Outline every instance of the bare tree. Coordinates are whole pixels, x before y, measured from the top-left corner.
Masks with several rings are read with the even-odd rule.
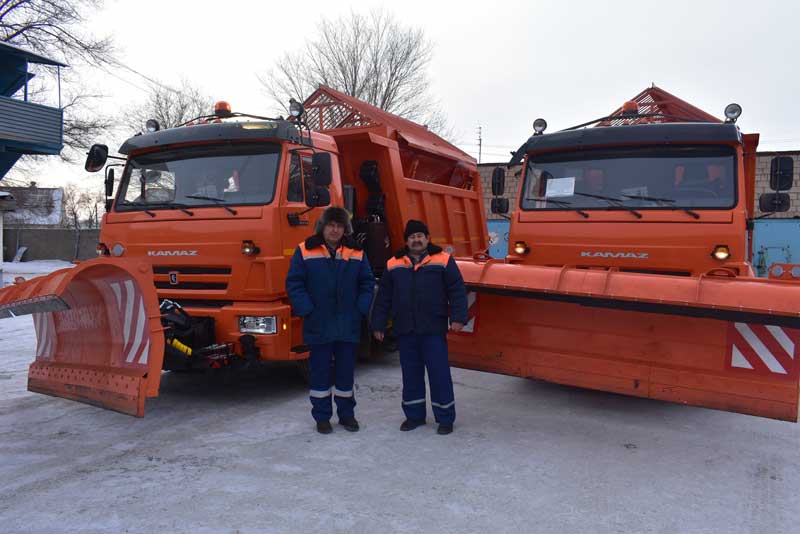
[[[446,121],[430,94],[430,84],[427,72],[432,56],[432,46],[421,29],[404,26],[384,10],[376,10],[367,15],[354,13],[335,20],[323,19],[318,23],[314,38],[307,41],[301,50],[285,54],[267,74],[258,77],[266,93],[278,108],[285,111],[289,97],[306,98],[322,83],[387,111],[427,125],[434,131],[446,130]]]
[[[134,105],[123,111],[121,120],[124,125],[134,132],[142,131],[148,119],[156,119],[162,127],[171,127],[188,121],[198,116],[210,114],[213,110],[213,99],[184,78],[177,89],[173,89],[161,84],[152,84],[150,92],[143,102]]]
[[[104,68],[120,65],[115,60],[112,42],[109,37],[98,38],[86,31],[88,19],[102,4],[102,0],[0,0],[0,41],[22,47],[63,62],[73,67],[83,65]],[[100,116],[90,106],[91,101],[100,95],[88,94],[82,82],[72,68],[62,74],[64,93],[64,139],[66,148],[61,157],[68,161],[74,160],[77,152],[86,148],[112,125],[109,118]],[[53,67],[31,66],[38,75],[28,96],[36,102],[54,85],[55,73]]]

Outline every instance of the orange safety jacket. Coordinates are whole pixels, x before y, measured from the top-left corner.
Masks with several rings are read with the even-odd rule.
[[[460,272],[453,258],[439,247],[430,243],[426,254],[418,263],[414,264],[408,254],[407,248],[403,248],[389,261],[381,278],[372,316],[372,330],[385,331],[389,317],[393,319],[393,328],[396,334],[445,334],[448,329],[448,318],[454,322],[467,323],[468,317],[466,289]]]

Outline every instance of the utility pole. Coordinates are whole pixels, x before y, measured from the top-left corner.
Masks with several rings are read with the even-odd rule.
[[[479,154],[478,161],[479,165],[481,163],[482,145],[482,128],[479,124],[477,128],[478,140]]]

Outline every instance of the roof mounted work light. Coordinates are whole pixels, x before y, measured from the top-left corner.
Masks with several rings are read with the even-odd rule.
[[[290,104],[289,109],[291,116],[295,118],[299,118],[304,112],[304,108],[302,104],[293,98],[290,98]]]
[[[228,102],[224,101],[219,101],[215,103],[214,110],[214,114],[219,117],[229,117],[232,113],[231,106]]]
[[[726,118],[726,122],[735,123],[738,118],[741,114],[742,110],[741,106],[735,103],[730,103],[732,104],[727,105],[724,112]]]
[[[160,130],[160,126],[159,122],[155,119],[148,119],[146,122],[146,128],[148,132],[156,132]]]
[[[534,135],[540,135],[546,130],[547,126],[547,121],[542,118],[537,118],[533,123]]]

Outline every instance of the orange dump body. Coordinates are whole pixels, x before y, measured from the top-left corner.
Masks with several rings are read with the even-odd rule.
[[[323,86],[306,101],[310,131],[282,120],[239,122],[213,120],[132,137],[119,149],[127,157],[112,209],[104,216],[100,239],[104,257],[0,291],[0,317],[35,312],[39,354],[30,369],[29,389],[87,402],[141,416],[145,397],[157,395],[161,368],[248,366],[254,362],[302,360],[308,357],[308,349],[302,342],[302,320],[293,315],[285,290],[285,277],[296,246],[311,234],[324,206],[310,208],[306,202],[315,186],[311,162],[314,152],[331,155],[330,205],[347,206],[353,213],[353,223],[378,276],[388,256],[403,244],[402,231],[408,218],[426,218],[435,241],[466,258],[488,247],[479,176],[474,159],[423,128]],[[163,329],[159,306],[167,299],[180,305],[194,320],[202,320],[203,336],[182,337],[172,328]],[[242,317],[270,317],[272,332],[243,331]],[[178,352],[172,338],[194,350],[190,354]],[[125,350],[136,339],[136,355]],[[215,347],[212,360],[207,347]]]
[[[508,256],[503,260],[478,259],[458,262],[471,293],[470,320],[465,332],[450,335],[451,362],[458,366],[797,422],[799,405],[800,285],[786,280],[755,279],[751,266],[748,222],[754,214],[754,156],[758,135],[741,135],[733,124],[682,123],[608,126],[532,137],[518,156],[524,160],[517,205],[511,217]],[[706,172],[689,188],[683,178],[702,166],[710,168],[723,164],[728,181],[717,188],[720,172]],[[628,181],[621,187],[590,196],[600,176]],[[712,255],[718,249],[728,252],[728,257]]]

